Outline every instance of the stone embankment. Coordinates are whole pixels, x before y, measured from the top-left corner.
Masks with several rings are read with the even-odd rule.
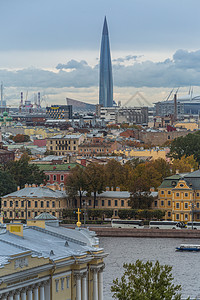
[[[92,226],[88,229],[95,231],[98,237],[124,237],[151,238],[200,238],[200,230],[179,229],[124,229],[120,228],[102,227],[92,227]]]

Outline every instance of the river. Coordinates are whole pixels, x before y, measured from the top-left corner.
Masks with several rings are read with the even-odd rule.
[[[167,264],[173,267],[172,271],[175,284],[181,284],[182,288],[182,300],[190,296],[192,300],[196,297],[200,298],[200,252],[176,252],[175,248],[181,244],[200,244],[199,239],[175,239],[173,238],[169,239],[159,238],[155,239],[151,238],[126,238],[104,237],[100,237],[100,246],[103,247],[105,252],[109,253],[109,257],[105,258],[104,283],[104,300],[112,300],[112,293],[109,291],[112,284],[112,280],[117,277],[121,277],[123,273],[123,263],[133,263],[138,259],[145,261],[150,260],[154,263],[157,259],[162,264]]]

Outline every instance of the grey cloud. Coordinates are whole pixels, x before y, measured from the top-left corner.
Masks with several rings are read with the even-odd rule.
[[[133,60],[138,60],[136,59],[142,56],[132,55],[126,55],[128,56],[117,58],[118,59],[113,59],[113,62],[124,63],[122,62]]]
[[[184,50],[179,50],[174,53],[173,58],[158,62],[147,61],[143,62],[134,61],[131,65],[126,66],[122,63],[113,64],[113,70],[114,86],[119,87],[171,87],[178,86],[182,87],[191,85],[198,86],[200,85],[200,51],[189,52]],[[67,87],[78,88],[86,88],[94,86],[98,86],[99,74],[99,66],[98,64],[93,67],[89,66],[86,61],[79,61],[71,60],[64,65],[60,64],[57,67],[58,72],[30,68],[16,71],[0,70],[0,81],[3,81],[6,86],[15,87],[21,87],[32,88],[36,87],[41,88],[63,88]]]
[[[71,59],[73,60],[71,60],[65,64],[58,64],[56,67],[56,69],[80,69],[84,68],[88,66],[87,62],[85,60],[81,60],[79,63],[78,61]]]

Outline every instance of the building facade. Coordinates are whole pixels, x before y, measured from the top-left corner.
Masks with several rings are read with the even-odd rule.
[[[30,186],[26,185],[25,188],[4,196],[2,197],[1,206],[1,212],[5,219],[13,220],[14,219],[32,219],[42,213],[47,212],[60,219],[62,219],[62,212],[66,205],[66,195],[64,191],[58,190],[53,190],[44,186],[37,187],[34,185]]]
[[[84,140],[84,136],[82,135],[63,135],[59,134],[59,135],[54,136],[47,139],[47,151],[52,151],[56,154],[55,155],[61,156],[62,155],[66,155],[69,153],[77,153],[78,151],[78,147]]]
[[[165,179],[159,187],[158,190],[158,200],[155,200],[154,207],[165,211],[165,219],[168,220],[187,222],[192,220],[196,221],[200,221],[200,170],[198,170],[193,172],[185,174],[176,174]]]
[[[94,233],[86,229],[79,229],[75,230],[52,226],[41,226],[41,221],[37,222],[36,220],[29,226],[18,223],[9,223],[6,228],[4,224],[1,225],[3,230],[0,230],[0,251],[1,261],[0,284],[0,299],[11,300],[99,300],[103,300],[103,281],[104,259],[107,255],[99,245],[98,239]]]
[[[57,119],[72,119],[72,105],[51,105],[51,107],[46,107],[46,114],[48,118]]]
[[[103,28],[101,44],[100,59],[100,71],[99,92],[99,104],[103,106],[104,107],[112,107],[113,105],[113,86],[112,67],[109,40],[108,30],[106,16],[105,18]]]

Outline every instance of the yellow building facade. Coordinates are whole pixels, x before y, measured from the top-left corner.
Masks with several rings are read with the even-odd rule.
[[[46,229],[36,226],[25,226],[13,223],[9,226],[0,232],[0,253],[1,257],[0,288],[0,299],[4,300],[98,300],[103,300],[103,283],[104,257],[108,255],[104,253],[103,248],[99,248],[98,241],[94,233],[84,229],[68,229],[57,227],[46,226]],[[19,233],[19,227],[23,228],[20,237]]]
[[[115,150],[114,153],[122,155],[124,155],[127,157],[135,157],[148,158],[148,157],[154,160],[161,158],[165,160],[167,160],[167,156],[166,156],[169,151],[169,149],[167,148],[165,149],[137,149],[119,150],[120,151]]]
[[[185,174],[177,174],[166,178],[158,189],[158,200],[154,200],[154,208],[160,209],[165,211],[165,220],[169,220],[185,222],[192,221],[192,219],[195,221],[200,221],[200,170]]]

